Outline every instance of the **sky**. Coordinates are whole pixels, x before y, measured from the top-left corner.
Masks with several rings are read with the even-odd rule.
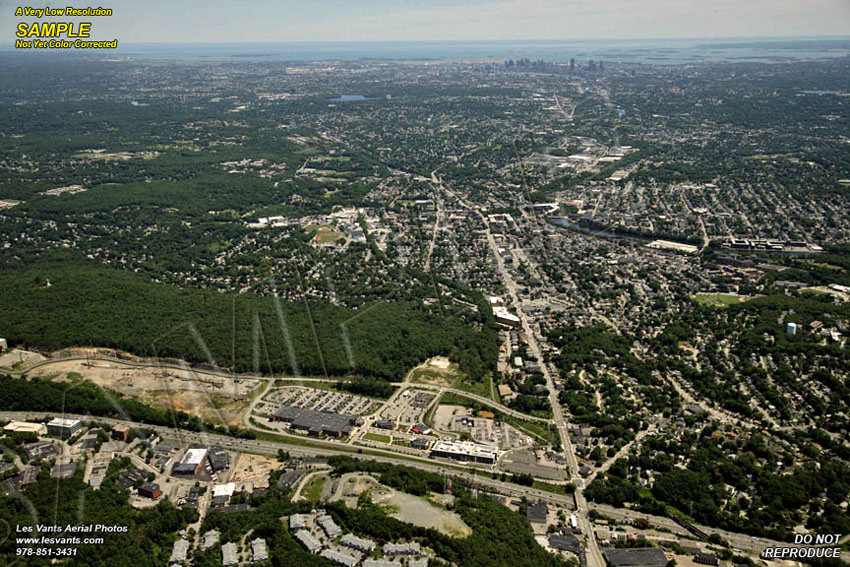
[[[119,39],[121,43],[238,42],[349,42],[445,40],[538,40],[679,38],[847,36],[850,29],[850,0],[412,0],[104,0],[103,4],[71,4],[113,9],[113,17],[57,19],[63,21],[92,21],[92,40]],[[7,40],[13,43],[18,22],[37,22],[36,18],[14,16],[16,6],[43,7],[52,3],[39,1],[17,4],[4,0],[0,9],[0,29],[7,30]],[[52,6],[65,7],[61,0]]]

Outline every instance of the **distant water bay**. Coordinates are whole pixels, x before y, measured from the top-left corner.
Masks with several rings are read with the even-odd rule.
[[[752,61],[767,62],[844,57],[850,56],[850,38],[818,38],[780,39],[755,38],[750,39],[673,39],[638,40],[503,41],[368,42],[346,43],[247,43],[123,44],[109,55],[139,59],[169,59],[191,61],[346,61],[369,60],[464,60],[501,62],[507,59],[523,59],[554,61],[564,61],[574,58],[579,62],[590,60],[658,65],[676,65],[709,61]]]

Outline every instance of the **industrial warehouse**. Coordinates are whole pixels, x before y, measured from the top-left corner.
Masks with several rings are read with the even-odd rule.
[[[470,442],[458,442],[438,441],[432,448],[430,455],[433,457],[442,457],[460,461],[487,464],[494,464],[498,457],[499,450],[495,447],[477,444]]]
[[[200,448],[189,448],[184,455],[180,462],[173,467],[172,474],[180,474],[193,475],[197,473],[207,454],[207,449],[202,447]]]
[[[358,424],[359,420],[357,416],[286,406],[281,408],[270,417],[270,421],[279,421],[290,424],[291,429],[306,431],[312,436],[321,436],[325,434],[337,437],[349,435],[353,427]]]

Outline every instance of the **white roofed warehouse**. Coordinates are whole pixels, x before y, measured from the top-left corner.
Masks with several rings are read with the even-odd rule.
[[[7,434],[14,433],[25,433],[34,434],[38,436],[45,436],[47,433],[47,428],[44,423],[27,422],[19,421],[13,421],[4,426],[3,432]]]
[[[176,464],[172,470],[173,474],[182,474],[193,475],[198,472],[207,455],[207,449],[202,447],[197,448],[188,448],[180,462]]]
[[[463,442],[459,443],[444,441],[439,441],[431,448],[431,456],[447,458],[465,462],[469,462],[485,464],[494,464],[498,458],[499,450],[494,447],[468,442]]]

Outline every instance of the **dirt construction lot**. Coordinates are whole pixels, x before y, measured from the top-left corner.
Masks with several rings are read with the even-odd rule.
[[[238,457],[233,467],[233,471],[230,477],[230,481],[237,483],[252,482],[259,479],[267,478],[270,473],[282,467],[281,463],[274,459],[246,453],[242,453]]]
[[[422,383],[450,387],[454,385],[457,381],[460,373],[458,365],[450,362],[447,357],[435,357],[416,367],[409,373],[408,380],[414,383]]]
[[[143,402],[186,412],[214,422],[236,425],[241,423],[243,415],[249,404],[248,393],[263,383],[258,380],[246,380],[236,381],[228,377],[197,373],[190,369],[160,368],[154,366],[132,367],[109,361],[99,360],[59,360],[35,369],[28,373],[33,376],[53,376],[55,380],[68,381],[81,378],[92,382],[104,388],[137,398]]]
[[[471,528],[455,513],[422,498],[398,491],[381,484],[373,477],[369,475],[355,473],[344,476],[337,488],[332,500],[344,500],[348,506],[356,505],[360,493],[368,491],[373,501],[378,504],[387,508],[391,516],[405,522],[422,527],[435,529],[446,535],[453,537],[466,537],[472,533]]]

